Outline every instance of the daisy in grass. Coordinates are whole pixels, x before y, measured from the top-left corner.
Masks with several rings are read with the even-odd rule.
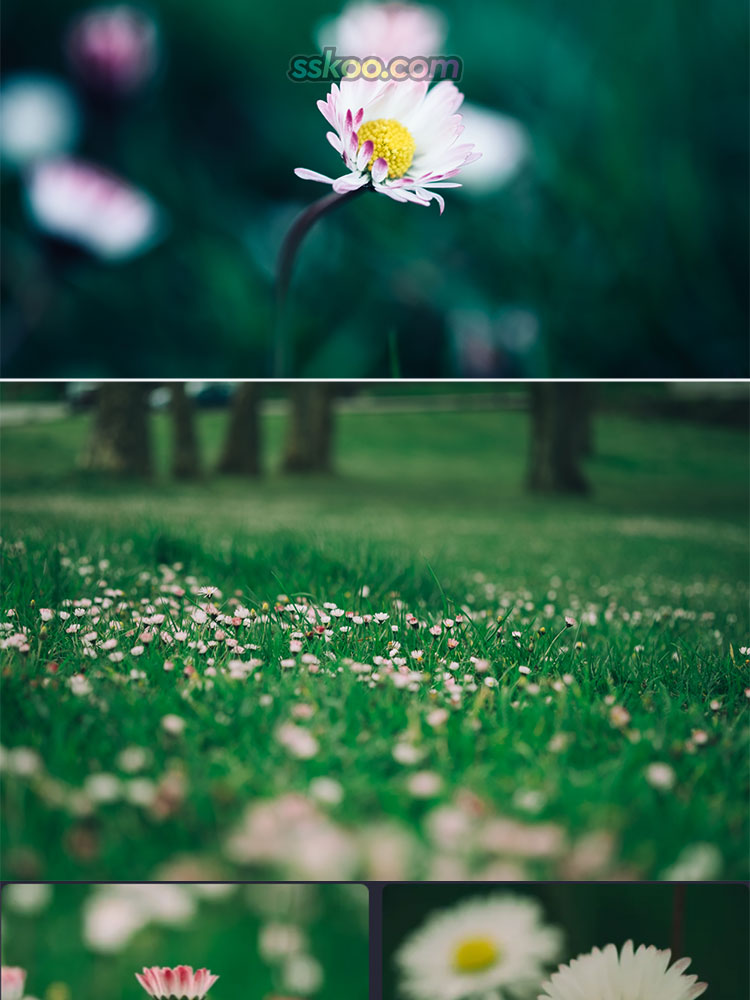
[[[136,974],[136,979],[149,995],[160,1000],[169,1000],[169,998],[184,998],[184,1000],[202,1000],[219,977],[211,974],[205,967],[194,972],[191,966],[178,966],[174,968],[160,967],[143,968],[143,974]]]
[[[469,900],[432,916],[404,942],[396,955],[403,995],[411,1000],[463,1000],[467,998],[491,997],[495,1000],[528,996],[542,978],[545,970],[558,956],[562,941],[561,931],[544,923],[541,905],[532,899],[505,893]]]
[[[684,972],[691,960],[684,957],[669,967],[671,952],[642,945],[635,951],[632,941],[627,941],[620,954],[612,943],[601,950],[597,948],[560,967],[542,987],[544,991],[537,1000],[692,1000],[705,992],[707,984],[698,982],[695,975],[686,976]]]
[[[429,90],[426,81],[389,82],[381,84],[358,80],[333,84],[326,100],[317,102],[321,113],[334,130],[327,133],[327,139],[343,161],[348,171],[335,179],[306,168],[298,168],[294,171],[300,178],[330,184],[335,192],[342,194],[368,187],[397,201],[427,205],[434,199],[443,213],[444,200],[437,190],[461,186],[454,179],[462,168],[480,158],[473,144],[459,142],[463,128],[460,115],[456,113],[464,97],[453,83],[445,80]]]

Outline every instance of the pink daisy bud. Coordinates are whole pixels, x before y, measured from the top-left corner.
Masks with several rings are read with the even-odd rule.
[[[184,1000],[201,1000],[219,977],[211,974],[205,967],[194,972],[191,966],[178,966],[174,968],[162,967],[144,968],[143,974],[136,974],[136,979],[149,995],[160,1000],[169,1000],[169,998],[184,998]]]
[[[112,97],[129,96],[143,87],[154,76],[158,62],[158,37],[156,25],[144,12],[124,4],[108,7],[93,8],[73,21],[66,38],[66,51],[72,70],[86,86],[102,95]]]
[[[21,1000],[24,991],[26,976],[26,970],[18,967],[9,967],[3,966],[0,971],[0,990],[3,1000]]]

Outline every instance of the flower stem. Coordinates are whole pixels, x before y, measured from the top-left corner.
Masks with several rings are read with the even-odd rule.
[[[364,192],[368,188],[364,187],[341,194],[334,192],[323,197],[313,203],[298,216],[292,225],[283,242],[278,260],[276,287],[276,335],[274,349],[274,377],[281,378],[290,376],[290,349],[285,311],[288,290],[297,253],[306,234],[321,217],[330,211]]]

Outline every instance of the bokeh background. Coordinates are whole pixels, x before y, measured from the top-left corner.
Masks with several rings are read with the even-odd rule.
[[[147,996],[134,977],[144,966],[185,964],[207,968],[221,977],[209,992],[210,1000],[241,998],[263,1000],[289,993],[296,997],[335,1000],[343,996],[365,1000],[369,992],[368,926],[369,918],[368,889],[362,885],[172,883],[168,884],[23,884],[5,885],[2,891],[3,963],[27,969],[27,993],[42,1000],[141,1000]],[[183,877],[197,874],[183,868]]]
[[[610,884],[598,883],[526,884],[507,886],[444,884],[394,885],[386,887],[383,898],[384,1000],[398,1000],[402,996],[398,989],[393,957],[401,942],[435,911],[447,909],[464,900],[510,889],[513,893],[531,895],[543,904],[547,920],[563,928],[565,936],[565,960],[613,942],[619,947],[627,940],[663,948],[671,947],[675,886],[669,883]],[[747,995],[750,987],[746,957],[746,944],[749,931],[747,886],[737,884],[691,884],[684,887],[683,954],[693,958],[689,970],[710,986],[706,995],[713,1000],[728,1000]]]
[[[445,214],[368,195],[321,223],[303,248],[293,288],[294,375],[317,377],[436,376],[745,376],[747,372],[748,167],[747,6],[726,0],[687,7],[678,0],[634,0],[625,6],[572,0],[561,7],[544,0],[445,0],[438,4],[449,20],[448,51],[464,57],[463,90],[471,102],[511,117],[524,128],[530,153],[501,187],[451,192]],[[82,258],[59,265],[24,213],[19,176],[7,168],[2,175],[4,374],[21,377],[258,377],[271,373],[273,268],[281,240],[295,214],[325,190],[293,176],[296,165],[332,173],[337,165],[315,103],[327,86],[286,79],[290,56],[315,51],[315,26],[338,11],[336,0],[283,0],[270,6],[223,0],[159,0],[148,8],[160,27],[161,61],[157,78],[114,119],[85,101],[79,153],[118,172],[157,199],[170,223],[162,243],[125,264],[106,265]],[[69,77],[61,42],[70,18],[83,8],[76,0],[5,0],[2,52],[5,78],[31,70]]]

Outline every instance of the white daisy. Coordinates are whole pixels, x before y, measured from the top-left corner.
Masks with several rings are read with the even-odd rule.
[[[602,951],[598,948],[571,961],[569,965],[562,965],[542,987],[545,991],[537,1000],[692,1000],[705,992],[708,984],[696,982],[697,977],[683,975],[690,962],[690,958],[682,958],[669,967],[671,952],[641,945],[635,952],[632,941],[627,941],[619,955],[616,946],[609,944]]]
[[[464,998],[492,996],[498,1000],[519,996],[528,996],[543,977],[545,968],[557,958],[562,944],[562,933],[555,927],[544,924],[541,905],[534,899],[504,893],[469,900],[432,916],[403,943],[395,957],[400,971],[403,996],[412,1000],[460,1000]]]
[[[473,145],[459,142],[463,128],[461,115],[455,114],[464,97],[452,82],[444,81],[429,90],[426,81],[413,81],[378,83],[362,80],[333,84],[326,101],[318,101],[319,110],[336,132],[327,132],[327,139],[343,160],[348,172],[335,179],[305,168],[297,168],[295,172],[300,178],[331,184],[335,192],[345,193],[368,186],[397,201],[428,205],[434,198],[443,212],[444,200],[436,190],[461,185],[448,179],[456,176],[462,168],[480,158]]]

